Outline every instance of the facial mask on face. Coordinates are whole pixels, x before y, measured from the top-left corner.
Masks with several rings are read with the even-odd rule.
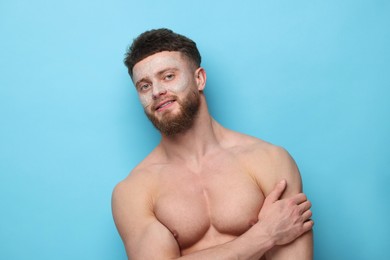
[[[152,91],[155,93],[160,93],[165,92],[169,93],[176,94],[180,93],[186,90],[188,86],[187,80],[183,77],[180,81],[176,81],[175,84],[159,85],[152,86],[153,90],[147,93],[143,94],[139,94],[139,98],[141,103],[144,108],[150,105],[154,102],[153,100],[153,96]]]
[[[151,104],[152,104],[153,100],[151,96],[152,95],[138,95],[140,101],[143,107],[145,108]]]
[[[153,104],[153,93],[157,95],[164,92],[175,94],[185,91],[190,84],[191,79],[189,76],[190,71],[186,69],[188,65],[186,61],[182,57],[180,53],[176,52],[162,52],[150,56],[139,62],[134,68],[134,72],[141,77],[148,77],[152,82],[151,90],[144,93],[139,93],[139,98],[142,105],[145,108]],[[173,71],[175,77],[172,82],[168,80],[167,81],[161,80],[156,75],[167,68],[178,68],[179,72]]]

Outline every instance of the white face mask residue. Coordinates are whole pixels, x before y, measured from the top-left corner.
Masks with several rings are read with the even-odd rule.
[[[142,105],[145,108],[153,104],[153,93],[158,93],[165,92],[177,94],[186,90],[192,81],[191,77],[192,75],[188,61],[182,57],[181,53],[177,52],[169,52],[166,51],[154,54],[142,60],[135,65],[133,69],[133,77],[134,83],[142,79],[145,79],[149,82],[151,82],[151,90],[144,92],[146,93],[138,92],[139,99]],[[171,73],[169,69],[178,70],[174,72],[175,78],[175,83],[173,84],[166,83],[161,79],[165,76],[163,75]],[[167,73],[159,74],[163,71]]]

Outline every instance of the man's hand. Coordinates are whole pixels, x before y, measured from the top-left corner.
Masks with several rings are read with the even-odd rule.
[[[283,180],[278,183],[274,189],[266,198],[259,214],[259,220],[258,224],[263,226],[264,229],[274,242],[274,245],[282,245],[290,243],[313,227],[314,223],[310,218],[312,215],[311,209],[311,204],[303,193],[297,194],[289,198],[279,200],[287,185],[286,180]]]

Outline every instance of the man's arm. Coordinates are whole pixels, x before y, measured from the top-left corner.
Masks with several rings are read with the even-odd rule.
[[[295,162],[294,161],[287,151],[282,148],[274,147],[271,152],[271,156],[270,160],[272,164],[269,169],[268,175],[266,176],[267,182],[264,186],[263,190],[266,196],[275,184],[282,179],[287,180],[287,188],[283,194],[281,199],[288,199],[298,194],[302,193],[302,183],[300,174]],[[305,233],[292,242],[281,246],[276,246],[266,253],[266,258],[270,260],[287,259],[308,260],[313,259],[313,234],[311,229],[310,231]],[[259,218],[261,221],[262,209]]]
[[[179,258],[190,259],[258,259],[270,249],[276,245],[281,245],[290,242],[305,232],[311,229],[312,224],[303,220],[301,212],[307,212],[300,196],[294,196],[290,199],[294,199],[300,202],[295,204],[288,202],[291,200],[278,200],[285,188],[286,183],[279,183],[266,199],[265,202],[268,206],[262,208],[263,218],[244,234],[230,242],[191,254],[181,257],[180,253],[180,249],[175,239],[168,229],[156,219],[153,213],[153,201],[149,198],[146,191],[150,189],[147,182],[138,177],[131,178],[117,185],[113,193],[112,204],[113,215],[116,225],[124,243],[129,258],[133,260],[140,259],[174,259]]]
[[[133,260],[140,259],[173,259],[180,256],[180,251],[175,239],[169,230],[157,220],[153,212],[153,199],[149,193],[154,190],[150,178],[149,180],[140,174],[134,173],[125,180],[118,184],[115,188],[112,195],[112,212],[116,226],[124,244],[128,258]]]

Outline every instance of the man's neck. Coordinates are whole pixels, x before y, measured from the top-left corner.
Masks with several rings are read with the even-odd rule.
[[[171,136],[162,135],[160,146],[169,160],[177,160],[184,161],[191,164],[199,164],[203,157],[207,154],[214,151],[220,146],[219,142],[222,128],[209,114],[206,102],[204,98],[202,98],[200,107],[197,115],[191,128],[184,132]]]

